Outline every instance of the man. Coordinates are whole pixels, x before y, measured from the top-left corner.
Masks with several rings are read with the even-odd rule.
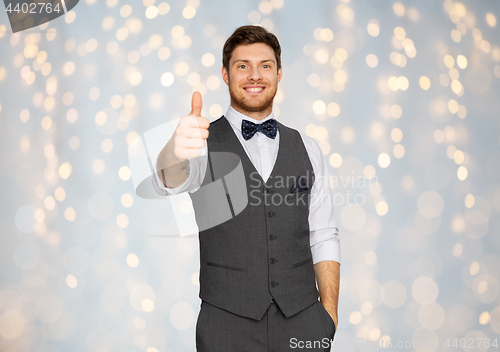
[[[156,167],[158,172],[153,182],[158,193],[166,195],[188,191],[193,203],[198,224],[215,216],[216,207],[207,206],[207,194],[203,190],[222,180],[232,216],[229,220],[200,228],[200,296],[202,303],[196,327],[196,345],[199,352],[286,351],[328,351],[337,326],[337,311],[340,276],[340,250],[331,196],[327,166],[317,142],[275,120],[272,105],[282,75],[280,46],[276,37],[260,26],[244,26],[237,29],[226,42],[223,49],[222,77],[229,88],[231,103],[225,115],[211,123],[201,115],[202,102],[200,93],[194,92],[192,99],[192,110],[189,116],[182,117],[173,135],[158,156]],[[230,153],[237,156],[243,168],[246,187],[236,187],[225,177],[230,170],[220,160],[216,160],[217,153]],[[236,213],[238,200],[230,193],[243,190],[243,198],[250,201]]]

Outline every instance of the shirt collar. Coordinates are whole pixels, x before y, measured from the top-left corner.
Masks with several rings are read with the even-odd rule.
[[[257,120],[253,118],[247,116],[237,111],[230,105],[229,106],[225,115],[225,116],[229,122],[235,126],[240,132],[241,130],[242,120],[245,119],[254,123],[259,124],[264,122],[270,119],[274,118],[274,113],[272,110],[271,114],[262,120]]]

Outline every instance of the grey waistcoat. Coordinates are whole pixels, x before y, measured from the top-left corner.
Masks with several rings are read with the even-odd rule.
[[[193,193],[188,193],[192,199],[196,220],[199,227],[200,255],[200,298],[211,304],[241,316],[258,320],[262,319],[273,297],[286,317],[292,316],[317,301],[318,296],[312,259],[308,218],[311,189],[314,181],[314,172],[303,142],[298,132],[278,122],[280,137],[278,155],[271,175],[265,183],[250,160],[226,118],[223,116],[210,124],[208,142],[208,160],[206,174],[201,188]]]

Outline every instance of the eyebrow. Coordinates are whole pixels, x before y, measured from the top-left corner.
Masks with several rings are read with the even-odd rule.
[[[250,60],[245,60],[239,59],[241,60],[236,60],[233,64],[233,65],[239,62],[248,63],[250,63]],[[275,61],[271,59],[268,59],[260,61],[260,63],[270,62],[275,63]]]

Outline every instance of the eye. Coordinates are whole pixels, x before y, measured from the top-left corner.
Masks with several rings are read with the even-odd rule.
[[[262,66],[265,68],[270,68],[270,65],[266,64]]]
[[[238,65],[238,68],[244,68],[247,66],[245,64],[242,64]]]

